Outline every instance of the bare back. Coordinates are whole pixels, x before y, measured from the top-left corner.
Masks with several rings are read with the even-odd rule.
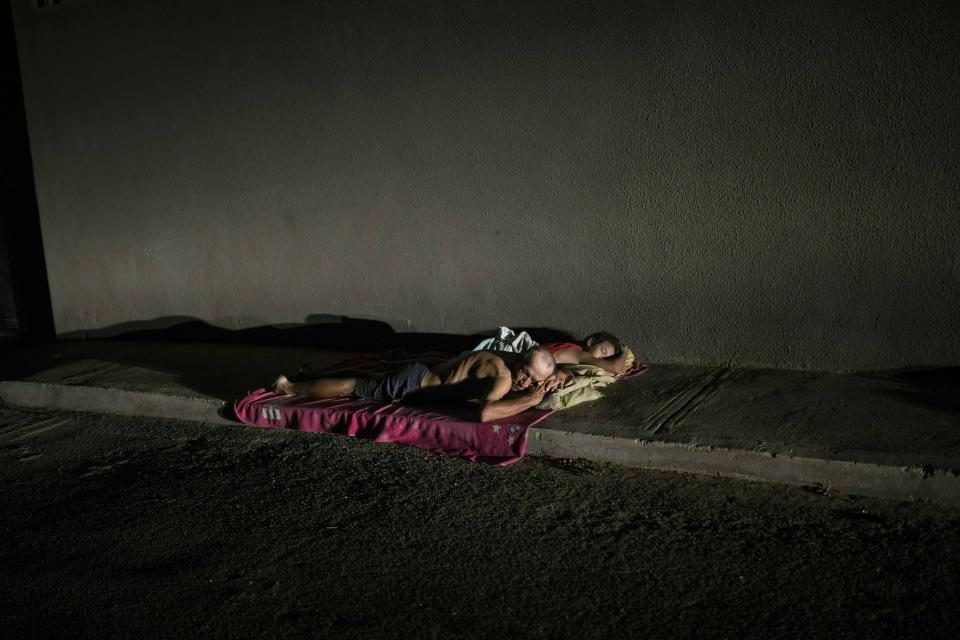
[[[458,387],[463,390],[463,400],[475,400],[489,402],[499,400],[510,391],[512,380],[511,372],[503,358],[490,352],[478,351],[474,352],[466,352],[455,358],[436,365],[420,384],[422,388],[435,386]],[[480,384],[470,384],[475,382]]]

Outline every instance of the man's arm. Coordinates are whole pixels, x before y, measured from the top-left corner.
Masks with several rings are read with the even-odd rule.
[[[518,414],[525,410],[535,406],[542,402],[545,392],[545,387],[542,383],[523,393],[505,396],[501,392],[500,399],[491,401],[487,400],[481,409],[480,415],[482,422],[497,420]],[[509,391],[509,378],[506,385]]]

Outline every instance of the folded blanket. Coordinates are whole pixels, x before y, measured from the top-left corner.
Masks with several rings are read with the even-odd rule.
[[[549,395],[535,408],[546,410],[557,410],[569,408],[581,403],[596,400],[603,397],[599,389],[607,386],[624,377],[630,377],[643,374],[650,366],[635,362],[635,356],[628,348],[624,347],[627,354],[627,360],[628,368],[621,374],[614,376],[597,366],[581,364],[558,364],[558,370],[567,373],[568,377],[562,388]]]

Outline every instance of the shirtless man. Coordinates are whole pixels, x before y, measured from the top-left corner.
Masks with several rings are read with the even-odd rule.
[[[278,393],[324,398],[350,396],[382,402],[392,402],[414,393],[425,398],[449,401],[466,401],[480,404],[480,421],[491,421],[515,415],[540,403],[545,393],[559,387],[559,381],[554,377],[555,363],[553,356],[546,349],[535,347],[521,354],[478,352],[468,352],[430,368],[420,363],[415,363],[396,373],[376,378],[324,378],[294,383],[282,375],[274,382],[273,389]]]

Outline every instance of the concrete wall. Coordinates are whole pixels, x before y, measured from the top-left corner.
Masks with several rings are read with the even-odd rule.
[[[554,326],[579,334],[602,327],[621,334],[647,359],[833,369],[960,363],[960,191],[958,187],[960,76],[960,4],[952,1],[647,2],[586,0],[533,2],[72,0],[38,11],[29,0],[13,0],[50,283],[58,332],[66,332],[179,313],[231,326],[301,321],[312,312],[384,319],[400,330],[471,332],[500,324]]]

